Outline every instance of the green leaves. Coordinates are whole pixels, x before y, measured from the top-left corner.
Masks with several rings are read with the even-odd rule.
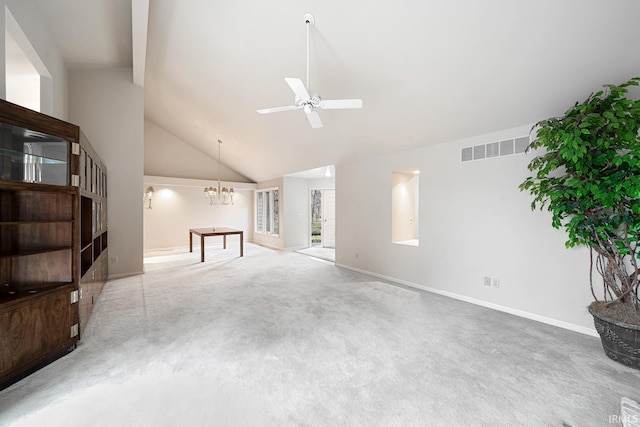
[[[640,228],[640,101],[627,99],[627,87],[640,85],[640,77],[635,77],[622,85],[606,85],[604,90],[592,94],[583,102],[578,102],[561,117],[542,120],[534,127],[535,137],[529,148],[543,152],[529,163],[528,168],[532,174],[519,185],[520,191],[528,191],[534,198],[531,204],[532,210],[546,208],[552,215],[552,227],[564,228],[568,236],[566,247],[584,245],[594,248],[598,253],[613,257],[608,262],[624,266],[624,256],[638,257],[637,241]]]

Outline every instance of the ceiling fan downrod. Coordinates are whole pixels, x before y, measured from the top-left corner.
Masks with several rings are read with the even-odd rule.
[[[304,17],[306,25],[306,33],[307,39],[306,37],[307,47],[306,64],[306,68],[307,74],[306,75],[307,91],[310,92],[310,26],[314,25],[315,21],[314,17],[310,13],[306,13]]]

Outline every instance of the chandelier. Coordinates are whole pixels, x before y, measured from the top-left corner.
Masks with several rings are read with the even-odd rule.
[[[205,196],[209,201],[209,205],[228,205],[233,204],[234,189],[232,188],[221,187],[220,174],[220,148],[222,141],[218,139],[218,174],[217,187],[205,187],[204,190]]]

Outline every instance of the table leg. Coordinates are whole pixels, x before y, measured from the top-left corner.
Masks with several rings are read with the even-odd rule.
[[[189,246],[190,252],[194,251],[192,249],[193,234],[190,230],[189,235]]]
[[[223,249],[226,249],[227,247],[227,236],[225,235],[223,235]]]
[[[204,246],[204,235],[201,235],[201,243],[200,241],[201,249],[201,262],[204,262],[205,251]]]
[[[243,257],[243,232],[241,232],[240,235],[240,257]]]

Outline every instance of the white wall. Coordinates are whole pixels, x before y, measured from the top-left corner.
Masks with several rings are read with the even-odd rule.
[[[143,269],[143,214],[141,209],[143,193],[144,109],[143,88],[132,83],[132,68],[121,68],[119,69],[96,69],[74,70],[69,73],[69,110],[71,121],[79,125],[106,166],[108,175],[108,219],[109,241],[109,277],[117,277],[141,273]],[[117,256],[118,262],[113,262]]]
[[[335,189],[335,177],[327,177],[329,178],[324,178],[308,179],[308,189]]]
[[[218,179],[218,159],[210,157],[169,133],[153,123],[145,119],[144,170],[144,175],[196,179]],[[220,169],[220,178],[225,181],[238,182],[250,182],[250,180],[236,172],[224,166],[225,145],[224,141],[221,148],[222,162]],[[215,137],[210,143],[217,144]]]
[[[49,32],[38,8],[34,3],[22,0],[0,0],[0,24],[3,28],[0,32],[0,97],[6,100],[5,73],[5,6],[9,9],[11,14],[27,38],[29,43],[46,69],[50,76],[41,78],[41,90],[40,111],[44,113],[63,120],[69,120],[68,109],[68,98],[67,93],[68,87],[66,67],[58,48]]]
[[[151,202],[151,209],[144,209],[140,198],[140,207],[144,212],[144,250],[187,247],[189,242],[189,229],[218,226],[240,229],[244,231],[244,241],[251,241],[253,237],[253,193],[254,184],[241,184],[229,182],[223,182],[223,186],[232,186],[234,190],[234,204],[226,206],[210,206],[204,195],[203,187],[212,185],[210,181],[149,176],[145,175],[144,180],[144,187],[153,186],[154,192]],[[194,238],[194,248],[199,246],[199,240]]]
[[[566,250],[564,233],[551,227],[548,212],[530,212],[531,195],[519,191],[518,186],[528,174],[526,167],[533,155],[525,154],[461,163],[459,154],[462,147],[527,135],[530,125],[491,134],[341,165],[336,170],[337,216],[336,264],[390,278],[402,282],[587,333],[594,334],[592,320],[586,309],[590,301],[588,266],[589,257],[586,248]],[[420,247],[391,244],[391,171],[416,166],[420,171]],[[483,286],[483,276],[500,278],[500,288]]]
[[[285,222],[284,247],[287,249],[300,249],[309,245],[310,212],[309,197],[309,180],[303,178],[287,177],[283,178],[285,201],[283,205]]]
[[[40,106],[40,74],[36,69],[22,46],[25,45],[30,46],[28,39],[12,16],[9,10],[5,9],[5,56],[6,100],[36,111],[41,111]],[[17,34],[22,40],[22,44],[18,43],[12,34]],[[37,56],[33,51],[33,55]]]

